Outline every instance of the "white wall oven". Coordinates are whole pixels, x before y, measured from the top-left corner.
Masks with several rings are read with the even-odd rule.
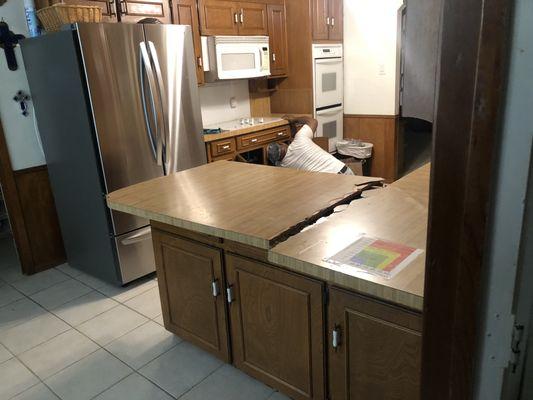
[[[336,149],[336,142],[343,138],[343,51],[342,44],[313,44],[313,51],[314,101],[314,114],[319,124],[317,135],[329,138],[329,151],[333,153]]]
[[[203,57],[206,80],[211,82],[219,80],[242,79],[270,76],[270,65],[269,40],[268,36],[212,36],[202,38]]]

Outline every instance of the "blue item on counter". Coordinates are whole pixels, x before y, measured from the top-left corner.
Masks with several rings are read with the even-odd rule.
[[[33,0],[24,0],[25,15],[28,27],[29,35],[31,37],[41,36],[41,30],[38,19],[36,14],[35,5]]]

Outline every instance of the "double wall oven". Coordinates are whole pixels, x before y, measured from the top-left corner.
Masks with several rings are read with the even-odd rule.
[[[314,115],[318,122],[317,135],[329,138],[329,151],[333,153],[336,149],[336,142],[343,138],[343,51],[342,44],[313,44],[314,108]]]

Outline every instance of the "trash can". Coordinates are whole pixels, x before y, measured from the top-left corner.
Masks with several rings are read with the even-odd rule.
[[[370,166],[373,148],[373,144],[362,141],[358,139],[347,139],[345,140],[339,140],[336,144],[339,157],[356,175],[370,176]]]

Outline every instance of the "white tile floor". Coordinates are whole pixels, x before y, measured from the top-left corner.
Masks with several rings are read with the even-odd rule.
[[[172,399],[195,400],[287,400],[288,398],[165,330],[163,325],[156,279],[152,277],[125,288],[115,287],[65,265],[31,276],[22,275],[10,240],[0,239],[0,399],[35,400],[168,400]]]

